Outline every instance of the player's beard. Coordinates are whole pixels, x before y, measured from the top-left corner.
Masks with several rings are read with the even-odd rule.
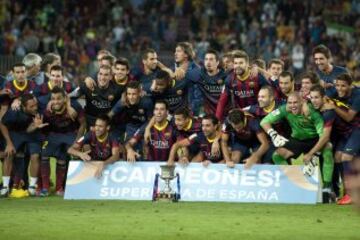
[[[244,69],[240,67],[236,68],[235,71],[236,75],[241,76],[245,73],[245,69]]]
[[[265,108],[269,106],[271,104],[269,102],[263,101],[259,101],[259,107],[261,108]]]

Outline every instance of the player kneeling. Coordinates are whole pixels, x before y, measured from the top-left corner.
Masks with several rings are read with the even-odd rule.
[[[68,149],[68,153],[72,155],[81,159],[86,162],[93,161],[100,161],[100,163],[97,167],[95,174],[96,177],[101,177],[102,173],[106,166],[113,163],[119,159],[120,150],[118,142],[115,137],[111,135],[110,130],[110,121],[109,117],[105,115],[101,115],[96,118],[95,125],[91,131],[86,134],[76,142]],[[84,151],[85,149],[84,145],[90,145],[90,150]]]
[[[200,152],[197,156],[193,158],[193,162],[198,162],[198,161],[202,162],[203,166],[207,166],[211,163],[225,163],[221,150],[218,154],[212,154],[212,145],[215,141],[219,141],[218,132],[217,130],[219,122],[217,118],[213,115],[206,115],[202,120],[202,132],[192,134],[192,135],[187,138],[178,141],[172,146],[168,162],[169,165],[173,165],[175,161],[176,154],[180,148],[184,147],[188,147],[194,145],[199,148]],[[180,163],[185,164],[189,163],[187,159],[181,158],[183,159],[179,159]]]

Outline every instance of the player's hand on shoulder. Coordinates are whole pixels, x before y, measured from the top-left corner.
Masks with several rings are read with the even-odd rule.
[[[95,90],[95,86],[96,86],[95,80],[88,76],[88,77],[85,78],[84,82],[86,86],[89,90],[93,91]]]
[[[14,111],[19,111],[21,106],[21,102],[19,98],[17,98],[12,102],[11,107],[11,109]]]

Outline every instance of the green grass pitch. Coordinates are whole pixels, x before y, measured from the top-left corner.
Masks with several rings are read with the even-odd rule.
[[[64,200],[59,197],[51,197],[47,198],[7,199],[0,199],[0,239],[92,239],[231,239],[338,239],[360,239],[360,212],[356,212],[352,206],[320,205],[245,204],[233,203],[192,203],[188,202],[170,203],[154,203],[150,201],[76,201]]]
[[[335,240],[352,239],[360,239],[360,211],[356,212],[352,206],[322,205],[249,204],[231,203],[192,203],[188,202],[170,203],[154,203],[150,201],[72,201],[52,196],[48,198],[0,199],[0,240],[15,239],[57,239],[61,240],[102,239],[204,239],[299,239],[303,240],[318,239]],[[51,159],[52,178],[54,183],[55,160]]]

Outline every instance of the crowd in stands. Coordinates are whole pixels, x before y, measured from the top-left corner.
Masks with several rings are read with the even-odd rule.
[[[171,51],[178,41],[188,41],[193,44],[199,61],[203,59],[205,51],[210,48],[223,53],[236,49],[246,49],[252,59],[261,58],[267,61],[273,58],[281,58],[296,75],[311,64],[309,56],[312,48],[320,43],[327,45],[333,53],[334,61],[341,66],[345,66],[354,73],[355,79],[359,77],[360,48],[356,40],[359,36],[360,18],[360,4],[357,0],[305,1],[283,0],[277,1],[243,0],[236,1],[228,0],[209,0],[205,1],[191,0],[133,0],[109,1],[81,0],[77,1],[45,0],[34,1],[30,4],[26,1],[1,1],[0,6],[0,55],[9,55],[22,57],[31,52],[42,54],[49,52],[59,53],[67,70],[77,78],[82,77],[92,67],[98,49],[108,49],[116,56],[125,55],[132,64],[139,61],[141,51],[149,47],[153,48],[159,52]]]

